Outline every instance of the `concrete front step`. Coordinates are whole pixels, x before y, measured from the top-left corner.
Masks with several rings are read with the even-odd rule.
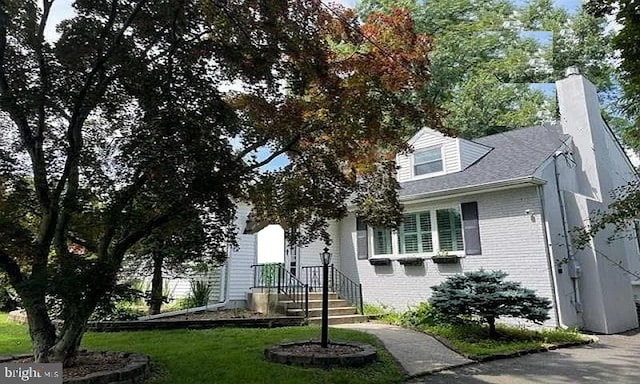
[[[309,300],[322,300],[322,292],[309,292],[308,295]],[[328,293],[329,299],[337,299],[339,298],[337,293],[333,292],[330,292]]]
[[[309,292],[308,295],[308,299],[311,300],[322,300],[322,293],[313,292]],[[281,301],[285,301],[289,300],[289,296],[284,294],[279,294],[278,296],[278,300]],[[338,297],[337,293],[333,292],[329,292],[328,296],[330,300],[331,299],[338,299]]]
[[[309,292],[309,300],[322,300],[322,293],[320,292]],[[278,300],[281,301],[285,301],[289,300],[289,296],[284,294],[285,293],[281,293],[279,294],[278,295]],[[338,298],[338,294],[334,292],[329,292],[329,300]]]
[[[344,307],[329,307],[328,312],[329,316],[333,316],[350,315],[357,314],[357,310],[354,307],[348,306]],[[286,312],[288,316],[304,316],[304,309],[290,309]],[[321,317],[322,313],[322,308],[316,308],[312,309],[309,309],[309,317]]]
[[[295,303],[289,300],[283,300],[277,304],[284,308],[285,312],[290,309],[300,308],[303,303]],[[351,305],[345,300],[341,299],[329,299],[328,302],[329,307],[346,307]],[[322,308],[322,300],[309,300],[308,304],[310,309]]]
[[[328,321],[329,325],[345,324],[352,323],[357,323],[366,322],[367,320],[366,316],[356,314],[352,315],[329,316]],[[307,322],[311,325],[321,325],[322,320],[321,316],[319,317],[309,317]]]

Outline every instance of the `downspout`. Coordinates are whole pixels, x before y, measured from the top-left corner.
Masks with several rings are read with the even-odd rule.
[[[569,234],[568,225],[566,217],[566,205],[559,186],[559,175],[557,161],[558,156],[565,155],[565,153],[561,151],[557,151],[553,157],[555,183],[563,229],[563,234],[567,256],[568,264],[568,272],[572,282],[575,308],[577,313],[582,313],[582,305],[580,296],[580,292],[578,284],[578,279],[580,276],[580,268],[574,254],[572,245],[569,239]]]
[[[545,244],[545,252],[547,259],[548,268],[551,284],[553,299],[555,318],[557,326],[563,328],[569,328],[562,321],[560,313],[560,306],[559,304],[560,300],[558,292],[558,286],[557,277],[555,273],[555,267],[550,249],[551,245],[549,241],[550,237],[548,233],[549,228],[548,228],[546,219],[544,197],[542,190],[543,186],[539,185],[536,189],[541,208],[541,223],[543,227],[543,236]]]

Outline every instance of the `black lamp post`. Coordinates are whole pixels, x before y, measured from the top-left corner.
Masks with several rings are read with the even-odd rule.
[[[321,254],[320,252],[321,261],[323,266],[323,270],[322,311],[321,338],[321,348],[328,348],[328,268],[331,258],[331,254],[326,246]]]

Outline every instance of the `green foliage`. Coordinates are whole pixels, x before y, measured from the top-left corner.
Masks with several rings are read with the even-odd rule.
[[[433,326],[447,323],[447,317],[442,315],[438,310],[427,302],[423,302],[414,307],[404,312],[401,316],[401,323],[406,326],[412,327]]]
[[[569,343],[584,341],[584,337],[574,330],[550,329],[535,330],[497,325],[497,331],[501,337],[495,338],[489,338],[487,326],[476,324],[441,325],[422,327],[427,333],[441,337],[447,340],[449,345],[457,351],[472,358],[484,357],[494,355],[499,355],[539,348],[550,344]]]
[[[140,284],[135,282],[127,282],[129,283],[117,284],[109,294],[105,296],[103,300],[99,303],[89,319],[93,321],[134,320],[146,314],[136,306],[144,296],[144,292],[140,289]]]
[[[179,306],[183,309],[206,306],[209,302],[209,298],[213,292],[213,288],[209,282],[201,280],[194,280],[190,282],[191,289],[189,295],[185,298],[181,300]]]
[[[534,291],[523,287],[517,282],[505,281],[506,273],[501,271],[487,271],[481,270],[452,276],[437,286],[432,287],[432,295],[429,302],[435,309],[448,319],[454,321],[464,318],[476,317],[480,320],[489,324],[491,337],[496,337],[495,324],[496,319],[506,316],[523,318],[540,324],[547,319],[551,303],[549,299],[536,296]]]
[[[640,148],[640,92],[640,56],[637,51],[640,40],[640,13],[637,2],[633,0],[623,0],[619,1],[607,0],[588,0],[586,7],[591,14],[601,17],[607,15],[613,16],[620,27],[613,39],[613,46],[620,54],[620,80],[624,94],[623,106],[626,112],[634,121],[633,126],[626,129],[623,136],[627,141],[631,145],[636,149]]]
[[[146,314],[144,310],[127,302],[119,302],[107,309],[98,308],[89,319],[91,321],[125,321],[136,320],[140,317]]]
[[[280,270],[280,263],[267,263],[262,265],[260,269],[261,273],[260,280],[263,284],[269,288],[275,287],[277,282],[278,274]]]
[[[563,70],[569,66],[576,66],[595,83],[605,100],[610,100],[616,85],[610,32],[606,32],[605,18],[596,18],[581,10],[572,16],[549,0],[533,0],[516,5],[509,0],[433,0],[425,1],[361,0],[356,7],[364,17],[375,11],[391,12],[394,7],[405,7],[414,16],[418,30],[434,37],[434,48],[430,55],[432,79],[423,90],[435,105],[442,107],[447,113],[443,120],[445,127],[456,131],[462,136],[471,138],[556,119],[555,95],[546,95],[530,86],[531,83],[548,83],[563,77]],[[546,32],[552,41],[538,41],[521,31]]]
[[[427,125],[440,129],[438,110],[417,91],[429,78],[430,37],[415,32],[413,21],[406,12],[374,16],[364,25],[349,10],[337,6],[329,9],[319,2],[270,0],[233,2],[188,0],[144,1],[74,1],[74,14],[58,25],[59,39],[48,42],[43,33],[53,1],[5,0],[0,7],[0,128],[0,269],[7,274],[30,318],[39,318],[34,354],[43,361],[70,362],[83,334],[84,322],[115,285],[125,256],[135,255],[137,261],[153,257],[177,268],[183,261],[204,256],[202,250],[222,258],[228,246],[235,246],[236,202],[252,202],[258,220],[281,223],[286,228],[301,228],[300,243],[323,237],[328,243],[327,220],[345,217],[350,196],[378,193],[380,185],[361,184],[360,180],[405,147],[404,139],[413,127]],[[57,333],[43,304],[49,296],[60,305],[59,315],[67,324]],[[278,157],[288,157],[289,163],[283,169],[263,170]],[[384,193],[389,202],[379,209],[400,210],[396,194]],[[154,299],[158,303],[162,275],[156,272]],[[398,220],[399,213],[390,211],[385,220]],[[342,52],[331,51],[332,45],[344,48]],[[385,168],[388,181],[393,167]],[[353,25],[342,22],[346,18],[355,21]]]
[[[369,303],[364,303],[363,307],[364,315],[372,317],[383,322],[395,325],[402,325],[402,315],[401,313],[383,305],[377,305]]]
[[[13,289],[10,285],[7,278],[4,274],[0,272],[0,311],[6,312],[11,311],[17,308],[18,304],[18,300]]]

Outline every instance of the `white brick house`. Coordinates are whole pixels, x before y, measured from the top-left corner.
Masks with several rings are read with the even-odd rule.
[[[524,128],[485,137],[472,141],[444,136],[429,129],[420,130],[411,140],[415,152],[397,157],[400,196],[405,212],[404,222],[398,231],[370,227],[352,214],[332,226],[334,260],[339,269],[362,285],[364,302],[387,305],[402,310],[430,298],[430,288],[452,274],[480,270],[503,270],[514,280],[552,300],[553,305],[548,326],[574,326],[595,332],[614,333],[638,327],[631,279],[617,264],[640,270],[640,255],[636,239],[622,239],[609,243],[606,231],[596,237],[585,250],[574,249],[570,241],[570,229],[588,222],[589,213],[596,209],[605,209],[611,200],[610,191],[638,176],[616,138],[601,117],[595,87],[578,73],[556,82],[561,119],[559,123]],[[318,264],[319,243],[298,251],[296,267]],[[447,254],[449,263],[438,263],[431,259],[438,254]]]
[[[610,191],[638,177],[618,141],[601,117],[595,87],[580,74],[572,74],[556,83],[561,122],[518,129],[481,138],[472,141],[448,137],[429,129],[422,129],[410,141],[415,150],[409,155],[397,155],[399,194],[406,215],[399,231],[371,227],[352,214],[330,226],[332,262],[337,269],[361,285],[364,302],[385,305],[402,310],[430,298],[430,288],[453,274],[482,269],[506,271],[509,279],[517,281],[553,302],[548,326],[575,327],[601,333],[618,333],[638,326],[633,289],[635,282],[619,266],[640,272],[640,254],[637,239],[624,238],[611,242],[607,240],[610,233],[603,231],[583,250],[574,249],[570,240],[570,229],[588,223],[589,213],[596,209],[605,210],[611,201]],[[240,248],[231,252],[225,277],[229,282],[224,304],[244,305],[246,292],[252,287],[252,264],[258,264],[256,235],[244,233],[241,237]],[[324,243],[317,242],[301,249],[287,248],[282,262],[288,271],[304,280],[305,267],[317,266]],[[243,207],[237,221],[241,234],[246,228],[248,207]],[[448,264],[442,259],[432,258],[446,253]]]

